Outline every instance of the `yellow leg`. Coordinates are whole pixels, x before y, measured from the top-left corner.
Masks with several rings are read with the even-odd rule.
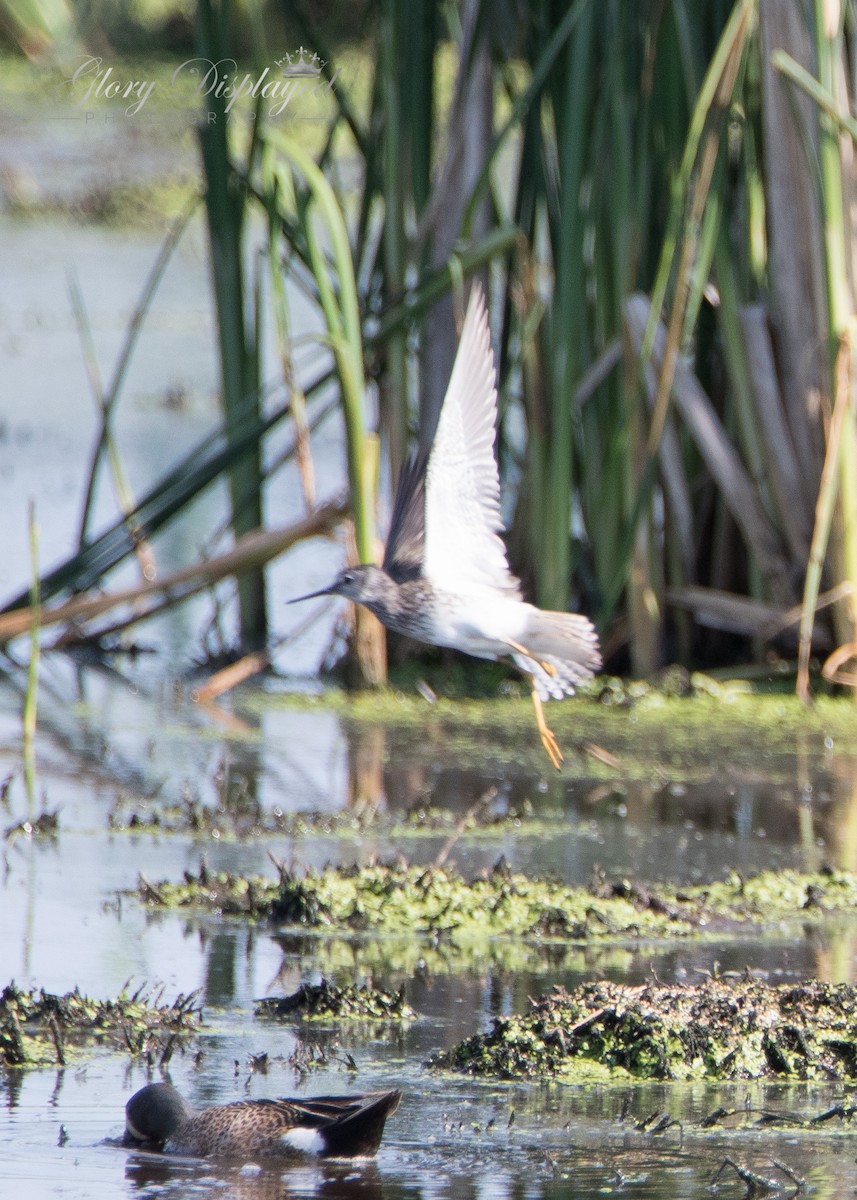
[[[550,663],[540,659],[532,652],[522,645],[510,639],[505,639],[506,643],[515,651],[531,659],[539,664],[546,673],[552,677],[556,675],[556,668]]]
[[[522,673],[530,678],[531,686],[531,694],[539,733],[543,744],[553,766],[559,770],[563,757],[555,736],[548,726],[545,720],[542,703],[537,690],[535,678],[523,668],[518,666]],[[556,675],[556,668],[550,663],[543,660],[518,642],[506,638],[506,644],[514,651],[538,663],[547,674],[552,677]]]
[[[542,742],[553,766],[559,770],[563,757],[554,734],[547,725],[544,715],[542,703],[537,691],[535,679],[533,679],[531,694],[538,728]]]

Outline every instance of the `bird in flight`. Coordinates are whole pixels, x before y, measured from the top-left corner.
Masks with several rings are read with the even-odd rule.
[[[551,763],[558,769],[563,757],[555,736],[546,723],[542,702],[572,694],[577,684],[590,677],[601,665],[597,633],[584,615],[542,610],[524,601],[518,579],[510,572],[503,543],[499,477],[494,448],[497,413],[496,373],[482,288],[474,284],[434,439],[429,449],[415,452],[401,471],[382,566],[364,565],[345,568],[330,585],[298,600],[334,593],[365,605],[390,629],[431,644],[458,649],[478,658],[497,660],[509,657],[529,680],[539,733]]]

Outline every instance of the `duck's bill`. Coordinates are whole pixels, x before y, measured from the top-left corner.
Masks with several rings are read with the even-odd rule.
[[[118,1142],[119,1145],[128,1148],[152,1147],[158,1144],[153,1141],[138,1134],[126,1128]]]

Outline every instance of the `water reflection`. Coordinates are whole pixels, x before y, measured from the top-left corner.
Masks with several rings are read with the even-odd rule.
[[[520,745],[487,729],[463,747],[458,731],[429,719],[425,730],[353,723],[333,713],[271,706],[262,691],[233,702],[239,723],[228,727],[188,700],[187,688],[52,664],[36,751],[44,805],[60,810],[57,838],[5,837],[0,874],[0,964],[19,983],[107,996],[130,978],[164,981],[168,996],[202,987],[206,1020],[198,1049],[171,1062],[177,1084],[200,1104],[239,1098],[402,1086],[408,1099],[389,1127],[376,1165],[356,1170],[324,1164],[245,1174],[236,1168],[132,1155],[103,1143],[120,1126],[123,1102],[140,1084],[141,1064],[96,1057],[63,1072],[6,1073],[0,1081],[0,1145],[4,1175],[35,1195],[114,1197],[246,1196],[589,1197],[611,1191],[657,1199],[702,1194],[726,1154],[764,1175],[771,1154],[780,1155],[822,1195],[844,1195],[847,1157],[820,1138],[743,1130],[701,1135],[695,1127],[723,1096],[704,1089],[563,1088],[533,1080],[526,1086],[435,1076],[422,1068],[424,1060],[558,983],[569,988],[590,979],[685,981],[751,969],[773,983],[805,979],[857,982],[857,929],[846,917],[754,933],[739,932],[711,941],[598,945],[488,939],[465,952],[449,938],[316,935],[205,917],[150,912],[120,893],[138,877],[178,879],[205,859],[209,869],[274,875],[268,853],[298,868],[399,854],[427,864],[445,856],[469,876],[505,858],[511,866],[585,885],[597,876],[696,881],[773,866],[857,868],[857,759],[802,738],[770,758],[743,744],[705,759],[704,747],[652,746],[612,778],[581,757],[572,772],[547,779],[528,730]],[[254,1000],[289,993],[323,975],[339,985],[369,982],[390,992],[403,985],[420,1018],[410,1023],[267,1022],[253,1016]],[[15,775],[0,803],[4,830],[19,823],[27,808],[19,771],[19,694],[0,685],[0,780]],[[764,1097],[781,1108],[822,1108],[821,1093],[793,1089]],[[683,1124],[656,1135],[635,1125],[658,1107]],[[739,1110],[748,1092],[738,1090],[729,1101]],[[58,1146],[60,1124],[68,1130],[69,1146]],[[85,1186],[68,1164],[80,1162]]]
[[[384,1194],[378,1169],[373,1163],[342,1163],[328,1162],[285,1166],[252,1164],[245,1167],[177,1160],[172,1157],[134,1152],[129,1156],[125,1171],[129,1194],[145,1193],[162,1196],[190,1196],[223,1195],[225,1190],[238,1200],[284,1200],[288,1197],[314,1197],[318,1200],[380,1200]]]
[[[325,713],[264,706],[263,694],[239,705],[241,736],[226,733],[184,695],[112,674],[85,672],[79,666],[64,679],[56,669],[41,708],[37,762],[45,795],[58,783],[89,783],[95,805],[77,815],[79,825],[103,820],[103,796],[112,794],[111,824],[242,839],[268,832],[321,841],[327,836],[359,837],[371,849],[395,828],[396,844],[411,856],[434,858],[451,834],[479,870],[499,850],[521,867],[536,863],[583,883],[597,864],[611,873],[633,869],[639,878],[712,878],[733,867],[743,872],[788,864],[811,870],[825,864],[857,870],[857,758],[796,739],[793,753],[755,761],[740,743],[726,760],[720,751],[706,762],[698,746],[691,770],[685,749],[677,759],[668,744],[623,760],[623,769],[608,780],[583,758],[574,772],[545,778],[541,760],[503,734],[488,729],[461,754],[446,727],[429,725],[425,733],[385,724],[360,724]],[[0,771],[19,772],[18,724],[20,684],[0,696]],[[77,789],[74,803],[85,806],[86,797]]]

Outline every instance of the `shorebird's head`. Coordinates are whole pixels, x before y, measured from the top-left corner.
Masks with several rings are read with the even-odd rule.
[[[396,587],[395,583],[385,571],[375,565],[360,565],[344,569],[330,585],[317,591],[290,601],[292,603],[324,595],[339,595],[368,606],[384,604]]]

